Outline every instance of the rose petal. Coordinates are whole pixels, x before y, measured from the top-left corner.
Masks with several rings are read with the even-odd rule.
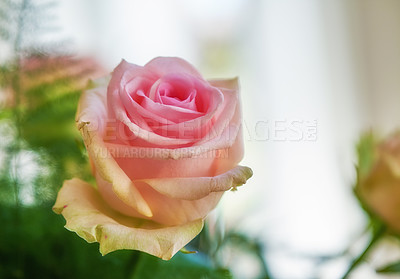
[[[225,96],[225,105],[209,135],[205,136],[204,139],[192,146],[172,149],[151,147],[151,148],[131,146],[111,143],[107,143],[107,148],[112,151],[113,156],[120,166],[125,172],[129,174],[131,179],[177,177],[192,177],[213,176],[221,174],[233,168],[239,163],[243,156],[243,139],[240,132],[241,127],[240,116],[240,108],[238,104],[238,86],[237,79],[218,82],[225,87],[221,90]],[[157,172],[152,171],[157,168]]]
[[[110,91],[110,94],[107,95],[108,110],[110,114],[109,117],[116,118],[115,110],[118,110],[119,104],[115,101],[119,100],[118,95],[119,94],[118,90],[120,86],[122,78],[124,78],[124,85],[136,76],[140,76],[141,78],[148,79],[157,79],[149,72],[144,70],[143,67],[130,63],[124,60],[122,60],[120,64],[115,68],[111,76],[111,78],[106,91]]]
[[[143,67],[159,76],[175,73],[181,73],[190,74],[198,78],[203,79],[201,74],[196,70],[196,68],[186,61],[180,58],[176,57],[157,57],[147,63],[147,64]]]
[[[398,197],[400,197],[400,190],[398,176],[394,173],[393,173],[389,162],[383,158],[379,158],[370,173],[365,177],[361,179],[358,187],[356,191],[360,198],[363,200],[373,213],[380,217],[383,221],[396,231],[400,233],[400,205]]]
[[[229,101],[224,102],[224,95],[218,88],[210,86],[204,81],[192,80],[193,78],[186,75],[178,78],[180,83],[186,82],[188,87],[192,87],[196,89],[197,98],[192,100],[198,103],[197,107],[206,107],[205,112],[189,110],[185,106],[187,105],[178,106],[180,103],[175,106],[164,104],[153,100],[157,93],[151,93],[153,99],[141,91],[136,91],[135,96],[130,95],[124,87],[119,90],[119,96],[126,110],[116,109],[117,115],[121,121],[125,118],[126,111],[131,112],[135,115],[134,119],[134,124],[150,132],[147,126],[150,126],[155,134],[164,137],[162,140],[150,135],[150,137],[144,138],[136,134],[139,129],[130,129],[135,137],[130,143],[131,145],[138,146],[136,136],[152,145],[158,145],[159,146],[168,145],[173,139],[176,146],[185,144],[177,140],[182,139],[191,140],[186,144],[193,143],[204,137],[212,125],[211,119],[216,118],[215,115],[222,110],[221,104],[232,105]],[[156,91],[162,80],[157,80],[150,91]],[[170,75],[164,80],[173,79],[178,79],[175,75]],[[148,122],[141,126],[140,122]],[[234,104],[231,109],[234,110],[235,106]],[[131,123],[127,127],[133,127]],[[129,82],[134,83],[135,79]],[[122,122],[127,123],[127,121]]]
[[[151,131],[146,130],[142,128],[136,124],[132,122],[128,116],[126,111],[122,104],[121,100],[119,98],[114,101],[118,104],[115,109],[114,112],[116,119],[122,123],[128,128],[131,133],[130,135],[127,135],[127,140],[133,144],[140,146],[155,146],[153,147],[162,146],[166,146],[172,148],[176,146],[183,145],[192,144],[194,140],[192,139],[182,139],[166,137],[157,134]]]
[[[202,144],[202,146],[218,146],[222,145],[229,146],[223,150],[229,155],[216,158],[214,163],[215,167],[215,175],[217,175],[225,172],[233,167],[242,160],[244,154],[242,126],[241,120],[242,120],[240,103],[239,98],[239,85],[238,78],[227,80],[229,79],[210,81],[210,84],[219,87],[224,94],[225,98],[232,95],[236,97],[236,103],[233,115],[229,113],[233,113],[225,109],[218,117],[219,123],[215,123],[214,127],[217,132],[220,128],[219,125],[226,127],[220,135],[205,143],[200,142],[195,144]],[[230,119],[230,122],[224,122],[224,119]]]
[[[215,126],[212,120],[215,119],[219,119],[220,112],[227,110],[232,112],[229,114],[224,113],[224,123],[229,122],[236,107],[237,97],[228,95],[225,101],[225,94],[215,87],[210,87],[209,90],[210,95],[207,113],[203,114],[194,119],[189,119],[183,122],[161,126],[155,132],[161,135],[173,134],[182,139],[189,138],[193,140],[196,143],[203,138],[211,138],[207,134],[211,129],[215,132],[221,133],[224,127],[220,126]]]
[[[215,207],[225,191],[243,184],[253,174],[250,168],[240,166],[227,172],[226,174],[215,177],[179,178],[171,178],[149,179],[134,180],[134,182],[149,205],[152,209],[153,215],[151,219],[162,224],[171,225],[177,225],[186,223],[197,219],[204,218]],[[147,218],[139,214],[133,209],[121,203],[114,193],[110,190],[111,186],[106,182],[102,181],[101,177],[96,177],[100,192],[102,196],[111,207],[125,215],[143,218]]]
[[[135,183],[143,196],[146,197],[146,201],[152,210],[153,215],[151,218],[141,215],[134,209],[121,202],[115,194],[114,192],[110,191],[111,185],[100,178],[96,178],[100,193],[104,200],[115,210],[125,215],[143,219],[148,219],[169,226],[181,225],[199,219],[204,219],[211,210],[213,210],[221,198],[224,192],[213,192],[203,198],[196,200],[187,200],[171,198],[156,191],[145,182],[137,181]]]
[[[133,97],[124,90],[121,89],[119,95],[121,99],[124,106],[128,112],[128,114],[130,114],[134,116],[133,121],[134,119],[135,124],[140,125],[140,127],[143,127],[141,122],[147,122],[143,119],[145,118],[149,118],[160,123],[165,124],[171,123],[171,121],[153,112],[148,110],[144,107],[136,102]],[[140,91],[136,93],[135,98],[137,99],[148,98]],[[140,119],[141,121],[139,122],[136,120]]]
[[[171,198],[190,200],[196,200],[205,197],[213,192],[223,192],[242,185],[252,176],[252,171],[250,168],[242,166],[238,166],[222,174],[214,177],[197,177],[171,178],[149,179],[139,180],[145,182],[158,192]]]
[[[141,140],[142,144],[148,142],[152,144],[166,145],[172,147],[172,146],[189,144],[193,142],[193,140],[183,139],[177,139],[160,136],[150,131],[144,129],[131,121],[127,114],[126,110],[119,95],[120,93],[120,88],[121,84],[126,84],[135,77],[139,76],[146,79],[152,79],[157,80],[153,73],[140,66],[126,62],[127,61],[123,60],[116,68],[113,73],[111,80],[106,91],[101,91],[105,98],[100,98],[103,100],[105,107],[108,107],[108,118],[112,120],[117,120],[127,126],[131,133],[130,138],[139,139]]]
[[[101,90],[95,89],[83,93],[80,100],[77,113],[77,126],[80,131],[90,157],[95,167],[95,171],[100,173],[103,178],[111,183],[114,192],[123,202],[132,207],[145,216],[152,217],[152,212],[148,205],[129,178],[113,159],[109,151],[105,146],[102,137],[105,128],[104,119],[106,119],[105,100],[105,96]]]
[[[219,114],[210,134],[205,136],[203,139],[192,146],[172,149],[168,148],[154,147],[149,148],[137,146],[130,146],[113,143],[107,143],[108,147],[113,150],[114,154],[121,154],[120,157],[131,158],[174,159],[188,158],[215,150],[228,148],[234,144],[241,126],[240,119],[240,109],[238,105],[238,81],[236,77],[235,79],[210,81],[211,84],[221,86],[223,95],[224,93],[225,106]],[[188,127],[195,126],[194,122],[189,121],[184,124],[170,125],[168,129],[173,130],[185,129],[185,124]]]
[[[53,210],[58,214],[62,214],[66,220],[66,228],[77,233],[81,237],[90,243],[95,242],[99,242],[100,246],[100,252],[104,255],[110,252],[121,249],[128,249],[139,250],[163,259],[168,260],[198,234],[202,230],[203,224],[203,220],[201,219],[179,226],[166,227],[151,221],[128,217],[120,214],[107,207],[96,190],[89,184],[78,179],[66,180],[63,186],[59,192]]]
[[[123,104],[126,109],[127,113],[132,121],[136,124],[144,129],[151,130],[148,126],[145,120],[142,115],[137,110],[134,106],[135,101],[133,97],[135,97],[138,93],[138,91],[145,89],[146,86],[143,86],[143,83],[145,83],[149,82],[149,80],[141,78],[135,78],[130,81],[130,82],[126,84],[125,88],[120,88],[119,95],[122,100]],[[128,92],[134,92],[133,94],[129,94],[126,92],[130,91]]]
[[[120,94],[127,94],[122,86],[124,86],[137,76],[147,79],[152,79],[156,82],[158,76],[167,75],[172,76],[177,73],[195,76],[195,87],[208,91],[206,84],[199,73],[190,64],[183,60],[178,58],[155,58],[143,67],[131,64],[123,60],[114,71],[112,78],[108,87],[108,92],[107,96],[109,111],[109,117],[116,119],[125,125],[128,129],[124,130],[124,135],[128,130],[127,137],[130,139],[122,143],[137,146],[165,147],[170,148],[182,147],[191,145],[196,142],[208,132],[209,128],[207,124],[217,111],[221,103],[225,103],[223,99],[224,97],[218,89],[211,87],[212,91],[210,95],[197,93],[196,101],[199,111],[206,109],[207,113],[203,116],[182,123],[190,122],[185,130],[189,130],[196,135],[192,138],[188,136],[180,137],[182,126],[169,125],[165,127],[156,125],[152,125],[152,129],[156,132],[149,131],[148,125],[139,125],[144,120],[140,117],[133,123],[128,115],[122,100]],[[147,115],[150,119],[165,125],[161,119],[149,110],[144,112],[140,107],[134,110],[130,109],[129,112],[135,111],[135,114]],[[132,105],[136,105],[127,96],[123,96],[125,104]],[[197,131],[192,127],[200,127]],[[172,68],[166,68],[162,68],[167,66]]]
[[[190,120],[204,115],[204,113],[183,108],[176,106],[167,105],[155,102],[146,96],[143,96],[142,107],[145,111],[152,112],[160,117],[163,117],[164,120],[168,120],[172,123],[177,123]],[[158,122],[162,123],[161,121]]]
[[[234,79],[212,80],[208,82],[215,87],[220,89],[223,94],[224,100],[224,107],[219,112],[216,116],[217,121],[213,125],[212,134],[209,135],[201,141],[195,145],[199,145],[211,139],[217,138],[223,134],[225,128],[231,125],[240,126],[241,117],[239,97],[239,85],[238,78],[232,78]],[[238,115],[234,119],[235,113]]]

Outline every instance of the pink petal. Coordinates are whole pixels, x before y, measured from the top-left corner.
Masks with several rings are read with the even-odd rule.
[[[190,64],[186,61],[180,58],[176,57],[157,57],[147,63],[144,67],[148,70],[154,73],[159,76],[162,76],[173,73],[184,73],[189,74],[202,79],[201,74]]]

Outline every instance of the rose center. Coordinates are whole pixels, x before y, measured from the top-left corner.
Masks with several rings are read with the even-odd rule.
[[[166,105],[177,106],[183,108],[189,109],[197,112],[197,108],[195,100],[197,92],[195,88],[189,88],[182,86],[174,86],[169,83],[163,82],[165,83],[161,83],[158,89],[158,98],[154,101],[157,101],[162,104]]]

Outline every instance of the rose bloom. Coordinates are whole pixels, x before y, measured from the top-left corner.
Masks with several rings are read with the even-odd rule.
[[[97,184],[97,189],[78,179],[73,179],[65,182],[58,195],[54,211],[64,216],[67,222],[66,227],[90,242],[99,242],[102,255],[118,249],[131,249],[140,250],[164,259],[169,259],[201,231],[205,217],[217,204],[225,191],[235,189],[253,175],[250,168],[237,165],[243,157],[243,147],[238,79],[206,81],[194,67],[180,58],[159,57],[152,60],[143,67],[123,61],[116,67],[111,76],[95,81],[93,88],[83,93],[79,103],[76,120],[87,149]]]
[[[359,181],[356,188],[356,192],[361,200],[372,214],[379,217],[385,224],[395,232],[400,233],[400,132],[389,137],[381,143],[373,147],[372,154],[373,154],[370,169],[366,174],[359,174]]]

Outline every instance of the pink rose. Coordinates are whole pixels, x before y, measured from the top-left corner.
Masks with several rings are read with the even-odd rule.
[[[243,156],[243,147],[238,83],[237,79],[206,81],[193,66],[181,59],[160,57],[152,60],[143,67],[122,61],[114,71],[110,79],[97,80],[95,88],[85,92],[81,97],[77,114],[77,124],[87,148],[98,187],[98,191],[82,181],[75,179],[65,182],[59,193],[54,209],[58,213],[62,213],[68,222],[65,226],[90,242],[98,241],[103,254],[119,249],[133,249],[140,250],[168,260],[201,231],[204,218],[217,204],[224,192],[243,184],[253,175],[250,168],[237,165]]]

